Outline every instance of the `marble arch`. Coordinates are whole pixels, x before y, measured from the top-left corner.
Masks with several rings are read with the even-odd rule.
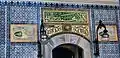
[[[67,34],[61,34],[51,37],[52,38],[48,40],[47,43],[43,44],[42,46],[42,50],[43,58],[52,58],[52,50],[56,47],[63,44],[72,44],[76,45],[80,47],[84,50],[83,55],[84,58],[91,58],[91,47],[90,46],[91,44],[88,40],[84,39],[84,37],[78,35],[66,33]]]

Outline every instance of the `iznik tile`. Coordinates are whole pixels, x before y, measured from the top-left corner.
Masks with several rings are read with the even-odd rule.
[[[11,6],[10,9],[10,22],[13,23],[37,23],[37,7],[33,7],[21,6]]]
[[[116,10],[109,10],[97,9],[98,10],[94,10],[94,18],[97,24],[99,20],[101,20],[106,24],[116,24],[117,18]]]

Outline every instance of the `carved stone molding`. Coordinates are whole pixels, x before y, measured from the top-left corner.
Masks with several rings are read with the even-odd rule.
[[[44,53],[43,52],[44,56],[42,57],[47,58],[52,58],[53,57],[52,54],[52,50],[62,44],[67,44],[68,43],[76,45],[84,49],[84,53],[83,54],[84,58],[91,58],[90,45],[90,44],[87,40],[80,36],[72,34],[60,34],[62,35],[58,35],[53,37],[49,40],[47,44],[45,44],[44,50],[42,50]],[[46,52],[48,53],[45,53]]]

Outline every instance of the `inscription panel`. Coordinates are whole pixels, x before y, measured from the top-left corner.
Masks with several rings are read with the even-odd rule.
[[[87,25],[79,25],[65,24],[46,24],[46,27],[45,28],[48,36],[50,36],[58,33],[65,32],[71,32],[79,34],[85,36],[87,38],[89,38],[89,26]]]
[[[51,8],[47,9],[49,8],[45,8],[41,11],[44,11],[42,13],[43,23],[44,23],[47,34],[49,36],[59,33],[64,32],[69,32],[76,33],[82,35],[87,38],[89,38],[89,11],[87,10],[73,9],[53,9]]]
[[[47,22],[52,23],[67,23],[65,22],[70,23],[84,24],[88,24],[88,11],[86,10],[81,10],[77,11],[73,10],[75,11],[71,10],[45,10],[44,8],[43,13],[43,18],[45,23],[49,23]]]

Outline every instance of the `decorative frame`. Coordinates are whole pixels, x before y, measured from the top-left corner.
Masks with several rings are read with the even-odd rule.
[[[109,41],[118,41],[117,32],[117,30],[116,25],[106,25],[106,27],[108,31],[109,37]],[[104,28],[102,28],[98,30],[98,33],[104,30]],[[100,39],[101,37],[102,36],[98,35],[98,40],[101,41]],[[97,26],[96,27],[97,29]]]
[[[46,31],[49,36],[53,35],[57,33],[64,32],[71,32],[79,34],[84,36],[89,39],[90,37],[90,35],[89,30],[90,32],[89,28],[90,24],[89,26],[89,20],[90,14],[89,16],[90,12],[89,9],[79,9],[65,8],[59,8],[61,9],[57,8],[59,9],[49,8],[42,8],[42,15],[43,21],[45,25],[45,27],[47,30]],[[81,32],[84,31],[86,32]],[[71,17],[68,17],[69,16]]]
[[[11,42],[37,42],[37,24],[11,24],[10,27],[10,38]]]

